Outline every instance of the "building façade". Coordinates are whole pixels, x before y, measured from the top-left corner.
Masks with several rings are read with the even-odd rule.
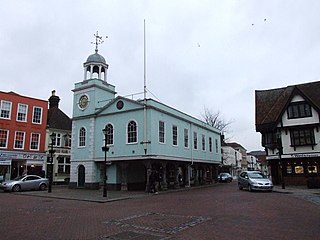
[[[320,134],[319,130],[320,126],[320,81],[267,90],[259,90],[255,91],[256,117],[256,131],[262,133],[262,144],[265,148],[266,154],[266,158],[271,169],[272,180],[275,184],[292,185],[306,185],[312,181],[320,178],[320,148],[319,144],[320,140]]]
[[[148,184],[150,174],[154,170],[158,175],[161,189],[175,188],[200,184],[212,183],[216,177],[221,158],[221,149],[220,132],[202,121],[152,99],[133,100],[120,96],[116,96],[115,87],[107,82],[107,70],[109,66],[96,49],[95,53],[89,56],[84,64],[84,80],[75,84],[73,110],[72,129],[70,187],[98,188],[104,183],[104,169],[105,153],[101,150],[105,143],[109,147],[106,154],[107,170],[107,185],[109,189],[120,190],[144,190]],[[105,135],[103,129],[107,130]]]

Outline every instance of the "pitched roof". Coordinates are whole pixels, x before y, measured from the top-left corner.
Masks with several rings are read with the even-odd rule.
[[[289,86],[281,88],[266,90],[255,90],[256,124],[256,131],[260,131],[266,129],[275,128],[286,108],[289,103],[294,95],[299,94],[307,100],[316,110],[320,111],[320,93],[319,95],[320,87],[320,81],[315,81],[317,82],[313,82],[302,84]]]
[[[48,108],[48,113],[47,124],[48,128],[51,128],[65,130],[70,130],[71,132],[72,124],[72,120],[63,112],[57,107],[53,107],[49,109]]]

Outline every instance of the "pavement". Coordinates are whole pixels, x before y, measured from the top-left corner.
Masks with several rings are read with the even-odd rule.
[[[27,195],[34,196],[50,198],[84,201],[103,203],[122,200],[152,196],[153,194],[142,191],[107,191],[107,197],[103,197],[103,193],[102,189],[97,190],[81,189],[72,189],[65,185],[53,185],[50,193],[47,191],[29,191],[14,193],[15,194]],[[279,186],[274,186],[273,192],[278,193],[288,194],[292,194],[301,198],[320,204],[320,189],[309,189],[303,186],[287,186],[283,190],[281,185]],[[188,187],[177,189],[170,189],[166,191],[160,191],[159,194],[165,194],[180,191],[187,191],[200,188],[207,187],[215,187],[223,184],[221,183],[213,183],[215,184],[198,186]],[[235,181],[232,183],[236,184]]]

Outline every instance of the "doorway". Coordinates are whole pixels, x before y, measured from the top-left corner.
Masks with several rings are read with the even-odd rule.
[[[78,186],[79,188],[83,188],[85,183],[85,167],[83,165],[79,165],[78,170]]]

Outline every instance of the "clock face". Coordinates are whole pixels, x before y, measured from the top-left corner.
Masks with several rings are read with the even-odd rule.
[[[88,96],[86,95],[82,95],[79,100],[79,107],[82,109],[86,108],[88,105]]]

